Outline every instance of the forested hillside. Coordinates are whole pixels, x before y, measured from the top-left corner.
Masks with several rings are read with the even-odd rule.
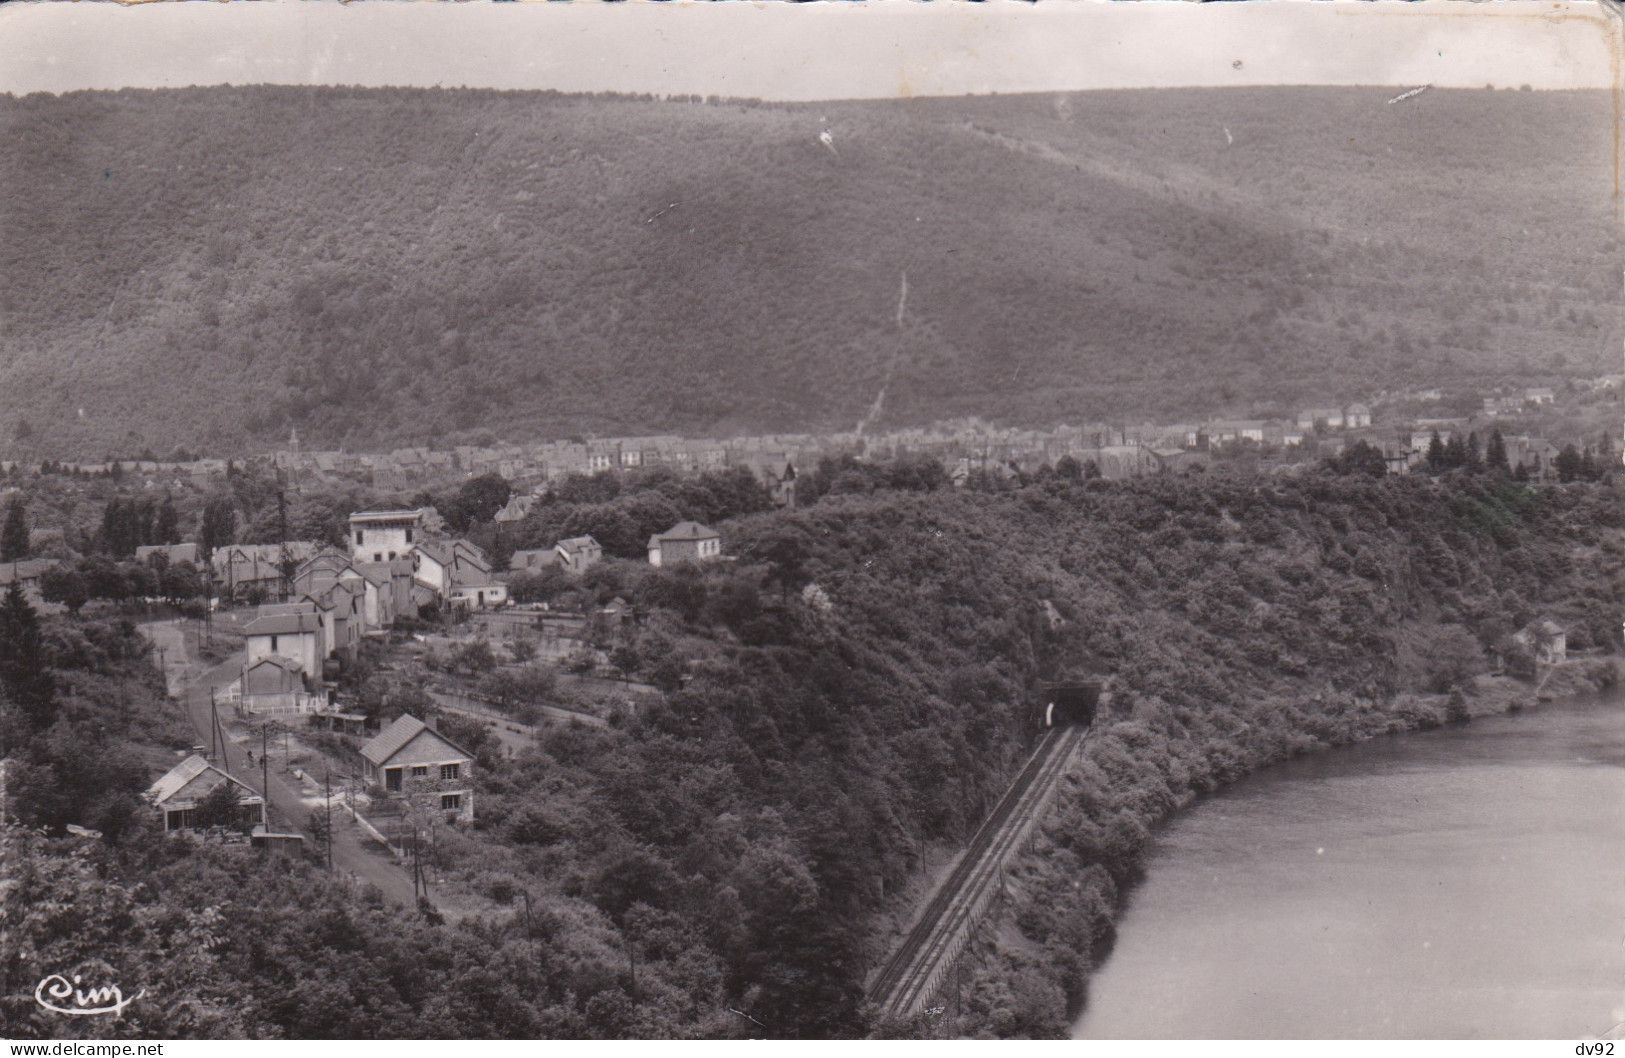
[[[721,525],[731,563],[668,569],[608,561],[571,590],[630,598],[639,617],[615,653],[666,693],[604,729],[558,725],[514,758],[481,746],[478,829],[441,835],[438,864],[491,898],[491,913],[441,925],[372,904],[305,869],[266,876],[255,863],[159,842],[131,823],[93,852],[31,838],[17,845],[1,922],[31,960],[0,960],[0,1025],[13,1035],[228,1036],[831,1036],[873,1031],[861,986],[888,943],[877,923],[908,908],[899,895],[922,868],[924,851],[965,841],[1020,763],[1041,725],[1040,678],[1097,673],[1109,688],[1087,767],[1070,783],[1050,832],[1054,870],[1079,884],[1073,902],[1047,901],[1021,921],[1050,962],[973,987],[966,1009],[979,1033],[1054,1035],[1108,925],[1119,885],[1133,876],[1148,823],[1185,797],[1294,752],[1461,715],[1473,673],[1522,621],[1549,614],[1567,627],[1570,649],[1617,651],[1625,514],[1612,483],[1534,488],[1491,473],[1385,478],[1323,470],[1295,478],[1203,475],[1115,482],[1049,478],[997,491],[947,491],[934,482],[830,496],[802,510],[747,514]],[[26,997],[35,967],[96,956],[123,982],[155,986],[118,1024],[49,1024]],[[53,706],[12,651],[0,660],[6,694],[40,700],[11,742],[30,767],[46,769],[86,719]],[[92,662],[47,638],[40,650],[60,682]],[[56,825],[64,817],[24,804],[23,821]],[[86,820],[130,819],[87,804]]]
[[[1,175],[12,192],[0,206],[0,437],[18,451],[92,457],[184,445],[221,453],[263,446],[297,426],[308,444],[357,447],[494,434],[517,440],[585,434],[850,429],[875,408],[877,426],[976,415],[1011,423],[1289,411],[1306,401],[1342,403],[1397,384],[1616,370],[1621,333],[1620,246],[1612,207],[1612,112],[1608,94],[1433,90],[1391,106],[1389,89],[1325,88],[1129,91],[1014,97],[758,105],[469,91],[258,88],[99,92],[0,99]]]

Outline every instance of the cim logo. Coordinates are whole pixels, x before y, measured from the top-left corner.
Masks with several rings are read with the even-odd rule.
[[[145,994],[145,990],[125,999],[118,985],[106,985],[85,989],[79,987],[83,983],[81,974],[74,974],[71,981],[59,974],[52,974],[41,981],[35,991],[35,999],[44,1009],[64,1015],[77,1016],[111,1014],[115,1016],[121,1015],[125,1008]]]

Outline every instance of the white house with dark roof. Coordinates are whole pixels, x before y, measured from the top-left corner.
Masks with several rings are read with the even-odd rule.
[[[665,532],[651,536],[647,546],[649,563],[654,566],[668,566],[683,561],[710,561],[721,555],[720,536],[715,530],[693,521],[682,521]]]
[[[258,615],[245,626],[245,667],[264,657],[275,656],[287,658],[298,664],[307,678],[320,679],[321,664],[329,652],[326,642],[326,629],[321,615],[310,602],[262,607]]]
[[[507,586],[495,580],[483,551],[471,543],[460,540],[423,542],[412,550],[416,582],[431,591],[444,602],[476,608],[483,608],[502,605],[508,600]]]
[[[555,545],[554,552],[558,565],[570,572],[583,573],[602,559],[602,547],[590,534],[559,540]]]
[[[405,801],[414,810],[422,814],[443,813],[448,821],[472,822],[473,818],[473,755],[415,717],[404,714],[361,748],[363,775],[367,781],[381,786],[386,797]]]
[[[160,811],[166,832],[192,830],[195,825],[195,811],[202,802],[222,786],[228,786],[236,795],[244,826],[257,822],[264,824],[264,799],[250,787],[199,755],[194,754],[183,760],[145,791],[145,799]]]

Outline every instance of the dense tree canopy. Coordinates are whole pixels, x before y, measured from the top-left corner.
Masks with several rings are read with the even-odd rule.
[[[471,726],[453,727],[480,755],[478,825],[441,835],[435,862],[490,902],[491,913],[444,925],[376,905],[301,868],[266,875],[251,861],[142,841],[132,795],[144,779],[94,729],[117,705],[100,680],[128,670],[133,630],[50,617],[34,648],[80,703],[29,728],[23,819],[50,828],[87,820],[111,836],[94,872],[48,845],[30,845],[40,884],[68,888],[94,911],[65,925],[13,901],[16,932],[37,950],[68,954],[120,930],[97,950],[123,973],[169,985],[121,1035],[850,1036],[875,1028],[861,999],[864,976],[885,953],[872,928],[925,863],[924,850],[955,847],[972,833],[1022,762],[1041,724],[1040,681],[1089,673],[1108,689],[1088,750],[1045,837],[1073,889],[1016,923],[1047,948],[1071,952],[1065,972],[1011,973],[1001,991],[974,981],[966,1005],[978,1033],[1057,1035],[1078,970],[1103,948],[1117,891],[1134,876],[1151,821],[1183,799],[1304,748],[1446,719],[1443,694],[1460,692],[1512,626],[1549,614],[1586,641],[1615,648],[1624,515],[1607,486],[1528,487],[1496,475],[1380,476],[1328,467],[1294,476],[1214,473],[1123,481],[1060,477],[989,491],[888,487],[834,493],[807,508],[739,514],[721,523],[734,562],[664,568],[607,560],[569,589],[597,599],[619,593],[632,608],[608,650],[619,669],[660,689],[602,727],[550,723],[535,744],[509,758]],[[565,482],[528,529],[547,537],[579,510],[725,501],[655,477]],[[508,670],[491,647],[465,649],[450,662],[507,702],[548,701],[558,685],[523,681],[524,651]],[[187,929],[215,938],[191,962],[160,958]],[[360,692],[369,709],[405,708],[399,690],[377,677]],[[4,1008],[43,1035],[26,1010]]]

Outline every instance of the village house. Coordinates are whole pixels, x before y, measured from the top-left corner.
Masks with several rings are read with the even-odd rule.
[[[210,563],[216,583],[225,594],[241,596],[257,594],[262,597],[281,598],[283,586],[283,559],[294,565],[307,559],[319,549],[318,543],[304,541],[290,541],[286,544],[232,544],[214,551]]]
[[[375,580],[382,586],[387,584],[389,620],[385,626],[392,626],[395,619],[404,616],[415,616],[416,612],[412,597],[416,584],[412,558],[408,555],[394,560],[381,563],[357,563],[357,569],[370,579]],[[381,597],[385,592],[381,590]]]
[[[357,653],[361,636],[365,630],[365,580],[359,578],[331,581],[317,591],[302,596],[314,605],[322,620],[327,652],[323,660],[339,659],[341,663],[352,661]]]
[[[509,562],[509,571],[514,572],[530,572],[558,564],[560,560],[556,549],[529,549],[512,552]]]
[[[560,539],[556,544],[554,551],[558,565],[567,571],[578,574],[584,572],[602,559],[602,547],[591,535]]]
[[[493,516],[493,521],[506,524],[520,521],[528,514],[537,499],[532,495],[512,495],[504,507],[497,511]]]
[[[1157,471],[1161,465],[1150,448],[1137,445],[1103,445],[1089,453],[1089,459],[1094,461],[1097,469],[1103,478],[1117,480],[1143,476]]]
[[[1340,408],[1315,408],[1303,411],[1297,417],[1297,425],[1304,430],[1319,429],[1341,429],[1344,425],[1344,414]]]
[[[301,563],[293,579],[295,589],[306,597],[319,598],[341,584],[360,596],[360,634],[377,633],[392,625],[397,611],[397,594],[393,589],[391,563],[356,563],[349,555],[329,547]]]
[[[1531,622],[1512,636],[1514,642],[1530,652],[1536,661],[1543,664],[1557,664],[1566,660],[1566,631],[1549,617]]]
[[[1367,428],[1371,426],[1371,409],[1363,403],[1354,403],[1345,408],[1344,419],[1345,426],[1350,429],[1356,429]]]
[[[1204,453],[1171,446],[1147,447],[1146,452],[1154,462],[1158,473],[1172,473],[1200,467],[1207,467],[1210,458]]]
[[[683,521],[663,533],[652,535],[648,543],[648,562],[654,566],[670,566],[683,561],[709,561],[721,555],[720,536],[714,530],[693,521]]]
[[[292,659],[281,655],[265,655],[244,666],[239,692],[244,696],[288,696],[298,694],[306,690],[303,674],[298,663]]]
[[[135,561],[150,564],[154,555],[161,555],[166,565],[172,566],[184,563],[199,565],[199,545],[195,543],[181,543],[166,545],[143,545],[136,548],[134,554]]]
[[[776,474],[771,469],[764,471],[765,482],[772,502],[779,507],[794,508],[796,500],[796,472],[793,465],[787,461],[781,474]]]
[[[1401,442],[1390,441],[1380,444],[1387,472],[1395,475],[1408,474],[1418,459],[1418,452],[1410,446]]]
[[[727,465],[727,448],[719,442],[712,440],[702,440],[691,443],[694,465],[702,471],[720,470]]]
[[[276,656],[289,659],[296,664],[303,675],[310,679],[320,679],[322,662],[327,656],[326,631],[322,617],[312,602],[294,603],[262,606],[257,616],[245,625],[245,667],[265,657]]]
[[[379,563],[406,555],[424,539],[426,518],[424,509],[365,511],[352,513],[349,518],[350,553],[356,562]]]
[[[472,822],[474,815],[473,786],[474,756],[413,716],[403,715],[360,749],[365,780],[381,787],[386,798],[402,800],[425,817],[432,813],[443,813],[448,821]]]
[[[1208,432],[1212,442],[1225,442],[1239,440],[1248,440],[1259,443],[1263,443],[1267,424],[1261,420],[1224,420],[1211,423]]]
[[[447,601],[453,606],[468,609],[483,609],[504,606],[509,600],[507,585],[490,578],[488,571],[485,578],[476,583],[455,583],[447,597]]]
[[[1522,465],[1532,480],[1543,482],[1557,480],[1556,460],[1561,451],[1558,446],[1545,439],[1516,436],[1505,440],[1510,464],[1515,467]]]
[[[41,595],[40,578],[47,571],[61,565],[58,559],[24,559],[0,564],[0,592],[8,591],[13,582],[18,584],[26,600],[37,609],[50,608]]]
[[[146,790],[145,798],[160,812],[165,832],[190,831],[197,825],[196,810],[210,795],[223,786],[229,788],[236,796],[241,817],[239,824],[244,829],[256,823],[264,823],[264,799],[250,787],[199,755],[194,754],[183,760]]]
[[[434,593],[438,600],[467,608],[486,608],[505,604],[508,598],[507,587],[493,579],[490,564],[482,550],[465,540],[425,542],[414,547],[412,554],[418,584]]]
[[[1524,398],[1527,403],[1537,405],[1549,405],[1555,403],[1555,392],[1549,388],[1530,388],[1525,391]]]

